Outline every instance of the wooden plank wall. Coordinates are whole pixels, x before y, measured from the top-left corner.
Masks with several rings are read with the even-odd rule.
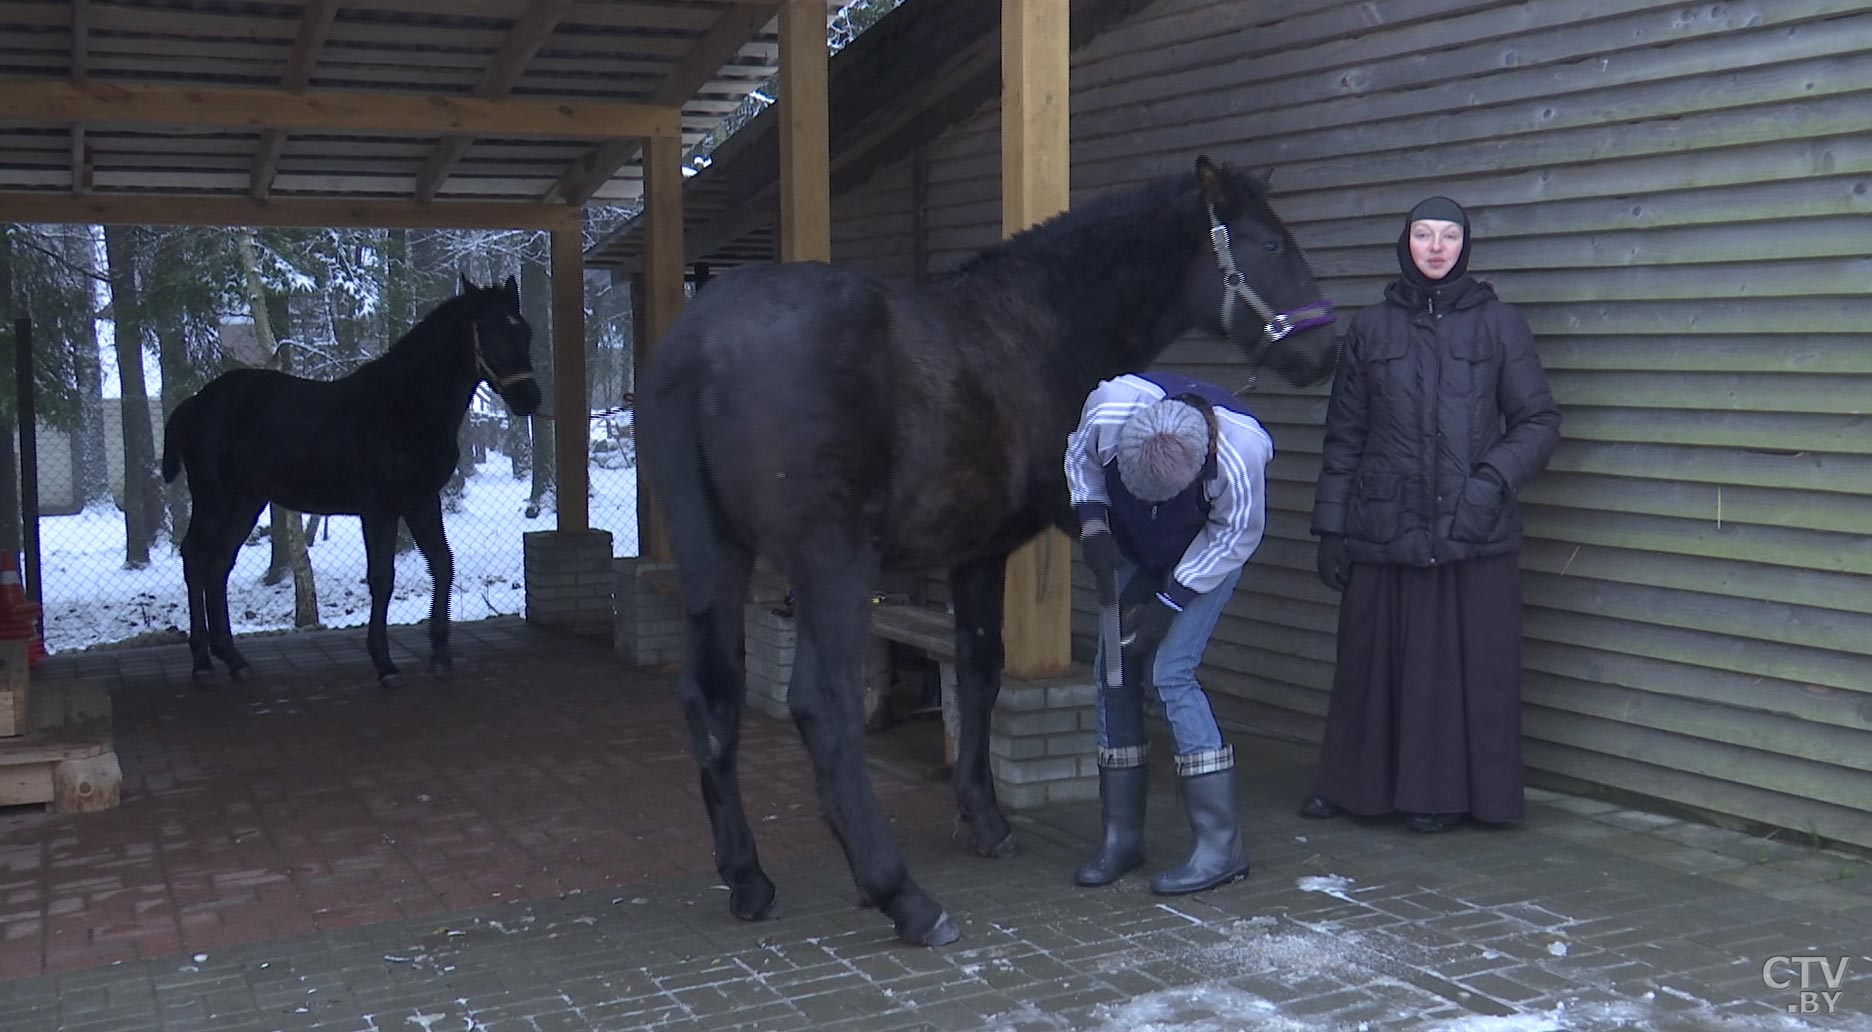
[[[1690,6],[1658,0],[1390,0],[1382,4],[1297,0],[1159,0],[1073,56],[1074,194],[1186,167],[1197,152],[1273,169],[1276,204],[1348,316],[1397,273],[1392,247],[1403,212],[1424,195],[1447,192],[1471,209],[1476,240],[1471,268],[1527,313],[1565,416],[1562,443],[1546,475],[1527,489],[1526,758],[1540,781],[1594,785],[1872,846],[1872,231],[1872,2],[1759,0]],[[1262,389],[1255,406],[1276,439],[1269,533],[1220,628],[1205,677],[1237,717],[1279,733],[1317,738],[1332,669],[1336,598],[1315,580],[1309,520],[1325,393]],[[998,236],[998,118],[990,107],[926,146],[925,212],[908,211],[912,170],[902,162],[835,204],[839,255],[907,265],[911,224],[922,219],[931,269],[947,267]],[[1165,367],[1231,383],[1226,351],[1188,340],[1166,355]],[[1095,615],[1081,569],[1074,652],[1088,659]]]

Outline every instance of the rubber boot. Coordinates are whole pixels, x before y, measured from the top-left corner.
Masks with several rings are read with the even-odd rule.
[[[1204,890],[1246,875],[1250,867],[1239,827],[1235,773],[1232,768],[1181,778],[1181,790],[1194,841],[1191,855],[1181,864],[1151,878],[1150,891],[1160,895],[1176,895]]]
[[[1124,767],[1099,767],[1099,778],[1103,838],[1096,855],[1076,870],[1074,880],[1079,886],[1102,886],[1110,883],[1143,863],[1143,830],[1146,807],[1147,765]]]

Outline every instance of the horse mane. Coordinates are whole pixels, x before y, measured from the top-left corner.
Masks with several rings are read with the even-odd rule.
[[[1107,366],[1110,358],[1098,342],[1119,346],[1119,353],[1136,358],[1156,334],[1155,319],[1164,301],[1177,290],[1192,253],[1209,247],[1209,219],[1194,170],[1165,174],[1089,196],[1069,209],[977,253],[952,270],[931,277],[929,287],[967,298],[970,307],[996,306],[1006,325],[1020,325],[1027,334],[1044,333],[1060,346],[1051,349],[1058,360],[1087,369]],[[1270,217],[1265,184],[1247,171],[1221,165],[1221,215],[1225,220],[1257,208],[1261,217]],[[1043,343],[1028,336],[1030,349]]]
[[[1004,274],[1015,266],[1056,272],[1068,269],[1075,275],[1086,275],[1085,259],[1103,260],[1096,270],[1101,276],[1156,267],[1160,262],[1174,264],[1186,258],[1191,239],[1207,240],[1207,216],[1193,171],[1179,171],[1103,191],[1042,222],[973,255],[946,275],[953,277]],[[1242,211],[1253,201],[1265,202],[1266,186],[1246,171],[1219,164],[1223,186],[1225,219]]]
[[[474,301],[475,294],[462,293],[449,297],[436,305],[379,355],[362,364],[350,375],[355,376],[370,371],[382,375],[432,368],[439,354],[457,342],[447,330],[455,325]]]

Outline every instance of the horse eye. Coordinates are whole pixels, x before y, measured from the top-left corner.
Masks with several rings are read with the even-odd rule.
[[[1282,242],[1278,240],[1272,240],[1263,244],[1263,249],[1269,253],[1277,254],[1281,252],[1283,248]]]

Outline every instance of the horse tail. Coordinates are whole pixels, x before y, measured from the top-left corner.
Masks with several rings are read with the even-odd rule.
[[[194,398],[183,399],[172,412],[165,423],[161,468],[164,482],[173,482],[181,471],[183,449],[186,443],[184,439],[192,426],[192,422],[189,417]]]
[[[646,389],[639,392],[635,436],[643,451],[644,465],[654,483],[685,603],[692,611],[706,608],[720,572],[721,550],[716,542],[723,517],[709,484],[702,437],[699,386],[672,372],[677,356],[667,355],[666,365],[654,372]],[[649,546],[647,541],[640,543],[640,555]]]

